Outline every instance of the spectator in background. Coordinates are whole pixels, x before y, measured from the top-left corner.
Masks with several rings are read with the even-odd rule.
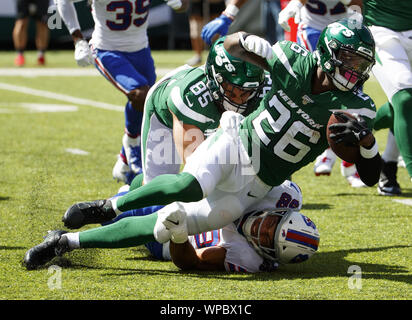
[[[204,48],[204,44],[201,35],[201,31],[204,25],[211,20],[219,16],[221,12],[225,9],[226,5],[224,0],[192,0],[191,5],[189,11],[189,18],[190,34],[192,49],[195,54],[192,58],[187,61],[186,63],[192,66],[198,65],[202,63],[202,52]]]
[[[26,48],[28,36],[28,32],[29,18],[31,17],[35,19],[36,23],[36,30],[35,43],[38,53],[37,61],[38,65],[45,65],[45,52],[47,48],[49,40],[49,30],[47,25],[48,15],[49,0],[16,0],[17,8],[17,13],[16,20],[12,35],[14,46],[17,52],[17,55],[14,62],[16,66],[21,67],[25,65],[24,51]]]

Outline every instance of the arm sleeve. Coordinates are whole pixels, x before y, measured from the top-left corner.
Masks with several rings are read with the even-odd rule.
[[[76,30],[80,30],[80,27],[75,7],[72,1],[66,0],[55,0],[58,12],[62,18],[70,34],[71,34]]]
[[[382,160],[378,151],[375,156],[369,157],[364,157],[361,150],[361,155],[360,159],[356,163],[356,167],[361,180],[368,186],[372,186],[376,184],[379,180],[380,175],[382,167]],[[376,141],[375,144],[371,149],[377,148]]]

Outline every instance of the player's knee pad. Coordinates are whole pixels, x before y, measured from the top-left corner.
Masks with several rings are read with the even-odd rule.
[[[131,103],[134,109],[139,110],[137,111],[143,112],[145,100],[147,95],[150,88],[148,85],[146,85],[139,88],[130,91],[127,95],[127,96]]]

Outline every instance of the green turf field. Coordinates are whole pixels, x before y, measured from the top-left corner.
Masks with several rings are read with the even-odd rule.
[[[34,71],[50,68],[77,68],[71,52],[48,52],[48,68],[35,67],[35,53],[26,54],[27,66],[21,69],[13,69],[14,53],[0,53],[0,101],[0,267],[0,299],[186,299],[203,300],[226,299],[254,300],[291,299],[353,299],[400,300],[412,298],[412,185],[404,168],[399,168],[398,178],[404,195],[394,198],[378,196],[376,188],[352,189],[341,175],[338,163],[330,177],[314,177],[312,165],[307,166],[292,178],[302,188],[304,204],[302,212],[313,220],[319,229],[321,237],[319,251],[308,261],[302,264],[281,267],[277,272],[257,274],[235,274],[203,272],[182,272],[170,262],[159,262],[152,259],[144,247],[106,250],[80,250],[66,255],[42,269],[28,272],[20,264],[27,249],[40,242],[47,231],[62,228],[61,218],[66,209],[75,202],[104,198],[115,194],[121,185],[112,179],[111,172],[121,145],[124,123],[122,108],[126,101],[123,95],[101,76],[38,76]],[[158,52],[153,52],[157,68],[164,70],[178,66],[191,57],[191,52]],[[370,79],[365,88],[378,106],[385,102],[385,97],[376,81]],[[387,130],[376,133],[381,152],[385,147]],[[4,75],[13,70],[21,71],[28,68],[34,68],[32,75]],[[362,273],[354,274],[352,270],[358,270]]]

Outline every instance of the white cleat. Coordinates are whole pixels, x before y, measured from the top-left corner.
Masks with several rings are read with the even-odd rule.
[[[347,167],[345,167],[342,163],[341,166],[341,174],[345,177],[348,182],[352,187],[357,188],[366,187],[366,186],[362,181],[358,173],[355,165],[354,165]]]
[[[328,149],[324,151],[321,155],[317,157],[314,166],[314,172],[316,176],[325,175],[330,175],[336,160],[336,156],[334,152],[329,148]]]

